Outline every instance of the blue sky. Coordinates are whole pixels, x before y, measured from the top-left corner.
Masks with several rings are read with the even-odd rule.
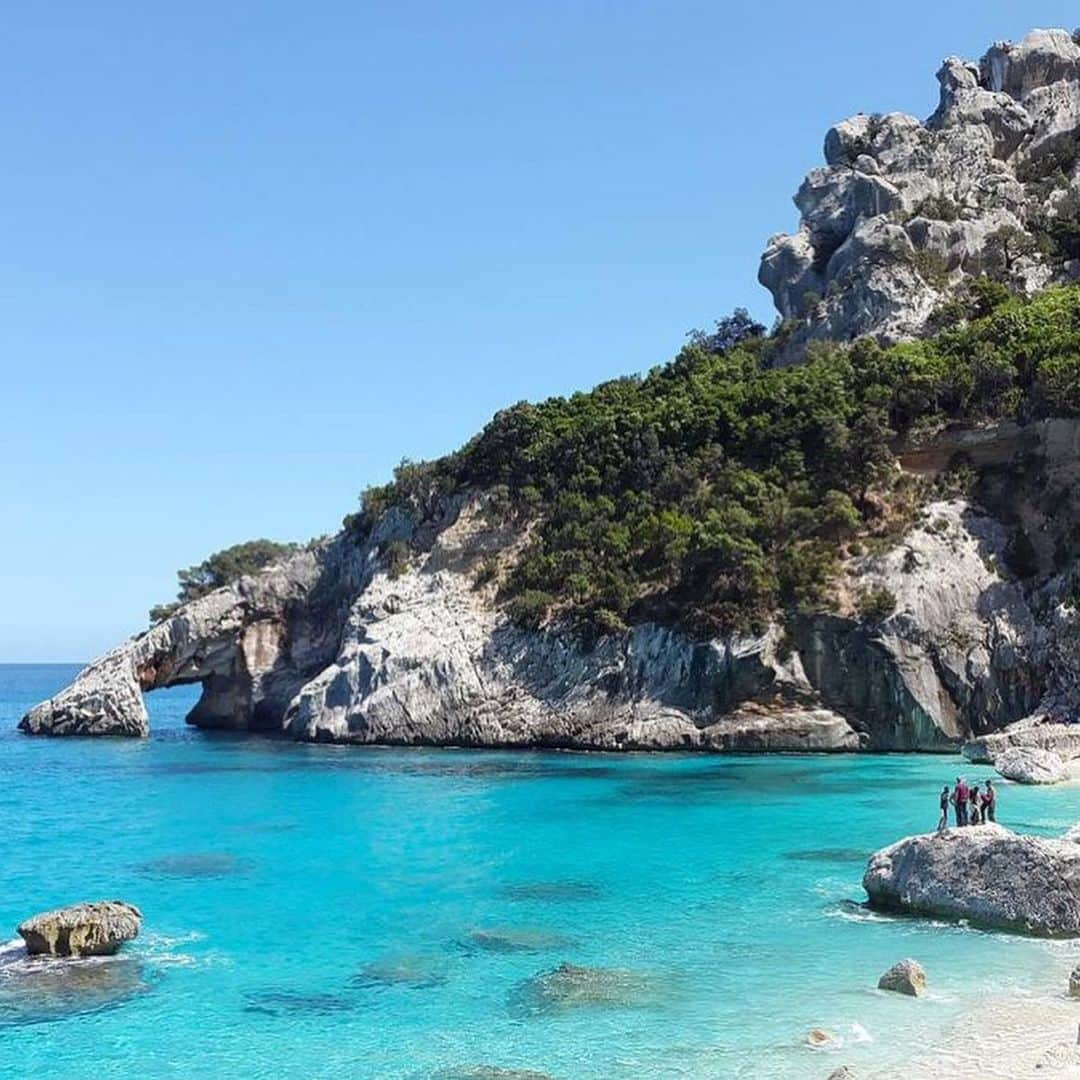
[[[933,111],[937,62],[951,51],[976,58],[991,41],[1040,25],[1073,25],[1074,4],[911,1],[902,8],[853,2],[741,4],[583,0],[574,3],[365,1],[153,4],[105,1],[9,6],[0,53],[4,124],[0,337],[3,361],[0,436],[0,660],[84,660],[144,626],[147,606],[174,595],[176,569],[247,537],[302,538],[334,530],[365,485],[385,479],[400,457],[429,458],[458,446],[504,404],[573,390],[668,359],[688,331],[741,304],[771,322],[771,303],[754,276],[767,236],[796,224],[791,198],[804,171],[819,163],[827,125],[856,111]]]

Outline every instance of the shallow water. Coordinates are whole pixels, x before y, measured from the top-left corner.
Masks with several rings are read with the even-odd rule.
[[[0,942],[30,913],[73,900],[119,897],[142,906],[145,930],[110,974],[72,973],[70,987],[26,979],[0,948],[0,1076],[56,1077],[419,1078],[482,1066],[537,1070],[565,1080],[637,1080],[642,1077],[822,1078],[840,1063],[884,1069],[941,1039],[980,989],[1037,992],[1069,962],[1072,946],[990,934],[958,926],[870,915],[859,907],[865,855],[901,835],[934,827],[939,786],[957,774],[958,759],[921,756],[721,758],[338,748],[196,732],[182,722],[198,691],[186,688],[150,696],[153,736],[145,742],[29,739],[13,731],[20,713],[71,678],[73,667],[0,667]],[[1080,819],[1080,785],[1035,790],[1002,785],[999,818],[1053,835]],[[919,1002],[878,993],[877,976],[908,954],[926,965],[932,993]],[[528,981],[564,962],[607,970],[567,987],[567,979]],[[811,1026],[845,1038],[840,1050],[812,1051],[802,1045]]]

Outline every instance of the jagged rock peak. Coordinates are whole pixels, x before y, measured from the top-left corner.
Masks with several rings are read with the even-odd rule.
[[[988,273],[1025,292],[1077,276],[1074,265],[1045,241],[1050,221],[1080,200],[1080,172],[1077,161],[1080,133],[1080,46],[1067,31],[1034,29],[1020,43],[998,42],[977,64],[950,55],[939,68],[940,99],[936,111],[924,122],[904,113],[852,116],[829,129],[824,143],[825,166],[810,171],[794,198],[801,215],[797,233],[773,236],[762,258],[758,280],[771,292],[780,316],[792,326],[781,360],[792,363],[804,356],[807,343],[815,339],[850,340],[868,334],[890,342],[924,333],[933,314],[966,279]]]

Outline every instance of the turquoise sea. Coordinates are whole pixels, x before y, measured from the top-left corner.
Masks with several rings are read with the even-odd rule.
[[[153,736],[146,742],[30,739],[13,730],[24,709],[66,683],[75,667],[0,666],[0,941],[31,913],[78,899],[124,897],[144,909],[144,933],[121,957],[28,972],[11,945],[0,948],[0,1076],[48,1078],[452,1078],[480,1066],[535,1070],[563,1080],[823,1077],[840,1064],[885,1068],[932,1044],[982,992],[1040,991],[1067,961],[1066,946],[864,912],[860,880],[868,852],[902,835],[934,828],[940,785],[957,774],[960,759],[922,756],[772,757],[637,756],[339,748],[197,732],[182,722],[198,691],[186,688],[150,696]],[[1002,787],[1000,819],[1016,828],[1056,834],[1080,818],[1080,786],[1042,790]],[[541,992],[529,980],[566,962],[617,970],[597,1002]],[[917,1001],[876,992],[877,977],[893,961],[911,955],[928,969],[932,994]],[[811,1027],[823,1027],[845,1040],[838,1051],[810,1051],[804,1041]]]

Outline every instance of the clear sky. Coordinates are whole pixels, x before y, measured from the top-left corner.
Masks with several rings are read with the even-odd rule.
[[[17,2],[6,9],[0,51],[3,110],[0,318],[3,363],[0,426],[0,660],[84,660],[144,626],[146,608],[175,594],[175,570],[243,538],[303,539],[334,530],[366,484],[384,480],[400,457],[432,457],[462,444],[499,406],[580,388],[669,359],[688,331],[742,304],[771,322],[769,297],[756,283],[757,260],[769,234],[795,226],[791,197],[806,169],[819,163],[826,127],[855,111],[933,111],[938,61],[949,52],[977,58],[992,40],[1080,18],[1074,4],[959,0],[884,5],[853,1],[744,3],[619,0],[412,0],[150,4],[128,0]]]

